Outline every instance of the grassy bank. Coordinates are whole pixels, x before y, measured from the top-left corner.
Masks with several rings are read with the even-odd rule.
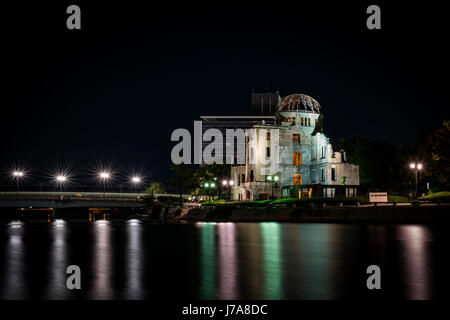
[[[296,207],[313,208],[319,208],[325,206],[338,206],[342,205],[347,206],[355,206],[358,204],[369,204],[369,199],[365,196],[358,196],[360,197],[346,198],[304,198],[306,199],[291,198],[274,200],[250,201],[232,201],[228,202],[220,201],[214,201],[204,202],[201,206],[210,207],[218,207],[241,208],[248,208],[255,209],[260,208],[264,209],[269,208],[292,208]],[[388,202],[395,203],[401,203],[408,202],[408,198],[400,196],[388,196]]]
[[[432,193],[424,197],[419,198],[420,200],[424,200],[437,203],[437,202],[450,203],[450,192],[448,191],[444,191],[440,192]]]

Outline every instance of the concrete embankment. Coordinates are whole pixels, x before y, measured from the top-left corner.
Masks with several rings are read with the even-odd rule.
[[[299,208],[247,209],[235,209],[223,207],[209,208],[201,208],[191,209],[182,219],[189,221],[207,221],[224,222],[228,221],[237,222],[261,222],[265,221],[282,222],[339,222],[343,223],[350,222],[403,222],[405,223],[450,222],[450,205],[438,205],[434,206],[411,206],[355,207],[337,207],[315,208]]]

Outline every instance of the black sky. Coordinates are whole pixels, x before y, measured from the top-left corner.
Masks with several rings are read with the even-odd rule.
[[[167,177],[171,151],[170,133],[177,128],[191,128],[200,115],[230,115],[249,114],[251,91],[278,90],[282,96],[294,93],[305,93],[317,99],[324,110],[326,134],[335,142],[342,137],[358,135],[373,139],[385,139],[399,146],[412,142],[417,132],[428,127],[438,126],[448,114],[448,77],[449,71],[448,27],[444,8],[428,2],[417,7],[409,3],[386,4],[378,2],[382,12],[382,29],[373,31],[366,29],[366,7],[373,2],[358,3],[294,2],[297,4],[279,2],[250,4],[223,2],[204,4],[141,4],[128,1],[123,3],[74,1],[49,3],[35,2],[4,6],[2,10],[3,91],[0,163],[4,169],[14,159],[20,162],[25,161],[38,170],[66,161],[76,168],[85,168],[96,159],[112,161],[122,168],[142,167],[155,179],[163,180]],[[71,4],[81,5],[82,30],[76,31],[66,29],[66,7]]]

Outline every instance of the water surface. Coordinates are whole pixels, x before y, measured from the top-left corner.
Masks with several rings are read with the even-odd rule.
[[[446,226],[432,225],[382,225],[291,223],[224,223],[158,224],[139,220],[80,222],[57,220],[50,223],[14,221],[0,224],[0,298],[5,299],[238,299],[322,299],[367,298],[428,299],[447,296],[446,289],[449,283],[448,269],[449,237]],[[375,292],[366,288],[366,267],[372,264],[380,266],[382,273],[382,290]],[[68,265],[79,265],[82,275],[82,290],[68,290],[66,286],[66,269]]]

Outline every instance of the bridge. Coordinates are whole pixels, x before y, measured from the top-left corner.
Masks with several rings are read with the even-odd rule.
[[[48,208],[52,209],[59,208],[91,208],[95,207],[110,208],[128,208],[132,207],[136,208],[145,206],[144,198],[145,194],[139,193],[125,193],[81,192],[30,192],[24,191],[22,192],[0,192],[0,208]],[[159,197],[174,197],[179,198],[179,194],[154,194],[155,200]],[[183,198],[187,199],[191,196],[184,193]]]

